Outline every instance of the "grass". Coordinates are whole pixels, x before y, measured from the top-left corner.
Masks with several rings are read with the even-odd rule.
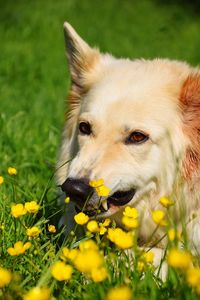
[[[62,125],[64,120],[65,99],[70,80],[64,53],[63,31],[62,24],[67,19],[92,46],[98,45],[102,51],[110,52],[117,56],[138,57],[166,57],[185,60],[194,65],[198,64],[200,60],[199,43],[199,1],[177,1],[162,1],[156,0],[126,1],[112,0],[107,1],[91,0],[80,1],[74,0],[43,1],[35,0],[1,1],[0,20],[1,24],[0,29],[1,46],[0,57],[0,85],[1,89],[0,110],[0,126],[1,130],[0,149],[0,175],[5,177],[4,183],[0,186],[1,202],[0,221],[4,226],[0,238],[1,248],[0,265],[10,269],[20,276],[19,282],[14,280],[12,285],[1,290],[1,299],[19,299],[23,293],[39,283],[50,285],[55,299],[104,299],[107,292],[112,286],[126,284],[131,286],[136,299],[195,299],[195,294],[185,283],[183,275],[172,270],[169,280],[165,283],[160,282],[159,278],[154,278],[152,271],[148,270],[142,279],[139,273],[127,269],[123,261],[114,260],[114,266],[108,264],[110,279],[98,284],[89,281],[76,270],[69,284],[58,283],[51,279],[47,270],[54,260],[62,243],[61,233],[50,234],[47,229],[47,222],[56,222],[60,209],[57,205],[57,192],[54,182],[48,180],[53,176]],[[43,231],[39,239],[33,239],[33,245],[27,254],[16,257],[10,257],[6,249],[19,240],[27,241],[24,225],[29,227],[37,223]],[[11,203],[24,203],[35,199],[42,204],[38,216],[28,215],[15,220],[10,214]],[[124,254],[116,248],[112,250],[106,241],[105,253],[112,251],[115,258]],[[15,177],[7,175],[8,166],[15,166],[19,174]]]

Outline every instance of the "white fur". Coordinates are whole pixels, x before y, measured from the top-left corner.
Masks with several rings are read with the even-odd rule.
[[[143,218],[140,232],[141,238],[145,241],[150,237],[155,227],[151,217],[151,210],[160,209],[159,198],[167,195],[176,201],[176,223],[181,222],[180,210],[186,197],[186,224],[190,220],[193,212],[199,213],[199,206],[198,190],[192,195],[187,183],[183,181],[181,175],[182,161],[189,142],[183,131],[182,120],[179,105],[179,97],[182,85],[193,69],[185,63],[165,59],[143,60],[116,59],[110,55],[103,55],[97,54],[97,60],[90,70],[85,71],[83,80],[89,87],[86,94],[81,96],[80,105],[74,113],[72,125],[65,124],[58,166],[57,176],[59,184],[63,183],[67,177],[78,178],[87,177],[89,180],[103,178],[106,184],[111,190],[111,194],[118,190],[128,190],[136,187],[136,194],[128,204],[137,208]],[[127,145],[124,141],[133,130],[139,130],[149,134],[149,140],[141,145]],[[200,247],[200,223],[198,219],[190,222],[188,228],[191,244]],[[77,130],[77,124],[81,121],[86,121],[92,124],[93,136],[81,136]],[[103,217],[111,216],[121,225],[121,219],[123,207],[116,207],[110,209]],[[76,46],[84,52],[89,51],[81,39],[76,37]],[[162,227],[157,233],[158,238],[163,236]],[[66,23],[65,26],[73,38],[73,33]],[[69,163],[62,165],[70,159]]]

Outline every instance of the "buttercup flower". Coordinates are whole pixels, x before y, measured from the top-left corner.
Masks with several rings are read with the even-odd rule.
[[[48,225],[48,231],[52,233],[56,233],[56,229],[54,225]]]
[[[200,268],[192,268],[187,271],[187,275],[186,278],[188,283],[191,287],[196,288],[198,293],[200,293]]]
[[[23,300],[50,300],[51,296],[50,294],[50,290],[48,288],[44,287],[35,287],[31,289],[30,289],[28,293],[27,293],[23,296]]]
[[[138,227],[139,226],[138,219],[137,220],[138,216],[138,211],[134,208],[130,208],[132,207],[127,206],[124,211],[123,213],[122,222],[128,229],[133,229]]]
[[[118,228],[112,229],[114,228],[109,228],[108,231],[108,236],[107,236],[110,241],[116,244],[119,248],[123,249],[127,249],[132,247],[133,245],[133,233],[131,232],[126,232],[121,229],[122,228]]]
[[[188,251],[180,250],[176,248],[174,248],[170,250],[167,257],[167,261],[170,266],[174,268],[185,269],[186,269],[190,266],[192,262],[191,255]]]
[[[25,251],[29,249],[32,245],[30,242],[26,242],[23,247]]]
[[[170,241],[174,241],[175,239],[180,240],[181,240],[181,232],[177,230],[173,229],[175,228],[170,228],[167,233],[168,237],[168,238]]]
[[[100,235],[104,235],[107,231],[107,230],[106,226],[107,227],[110,225],[111,221],[109,218],[106,218],[102,224],[100,221],[99,226],[99,233]]]
[[[22,241],[19,241],[15,243],[13,247],[8,248],[7,251],[11,256],[16,256],[26,253],[24,252],[30,248],[32,244],[30,242],[26,242],[24,245]]]
[[[41,231],[38,227],[34,226],[30,228],[29,227],[26,231],[26,234],[30,237],[34,237],[38,236],[41,232]]]
[[[99,230],[99,234],[102,235],[103,235],[107,232],[107,228],[103,226],[100,226]]]
[[[146,263],[151,263],[149,264],[153,263],[154,258],[155,254],[151,251],[147,251],[149,252],[145,252],[143,255],[143,257]]]
[[[137,269],[139,273],[140,271],[140,273],[144,271],[145,265],[144,261],[139,260],[137,263]]]
[[[110,194],[110,190],[109,187],[103,185],[103,186],[98,187],[97,186],[96,191],[99,197],[106,197]]]
[[[69,280],[71,277],[73,270],[73,269],[70,265],[66,265],[65,263],[61,261],[58,261],[54,263],[51,269],[51,274],[56,280],[61,281]]]
[[[165,213],[163,211],[159,210],[156,210],[152,212],[152,217],[154,222],[158,225],[162,226],[166,226],[167,224],[166,220],[165,219]]]
[[[64,261],[65,261],[68,259],[69,251],[71,250],[66,247],[63,247],[60,255],[60,259]]]
[[[101,178],[102,179],[95,180],[91,180],[89,183],[90,186],[95,188],[98,187],[102,186],[104,184],[104,180]]]
[[[154,253],[151,251],[147,251],[149,252],[144,252],[141,256],[137,263],[137,269],[140,273],[144,271],[145,267],[147,267],[148,264],[152,264],[153,262],[154,257]]]
[[[0,185],[3,184],[4,180],[3,176],[0,176]]]
[[[94,282],[100,282],[106,279],[108,275],[107,272],[106,268],[104,267],[99,267],[101,268],[96,268],[92,269],[91,273],[91,277]]]
[[[138,227],[139,225],[138,220],[136,219],[124,216],[122,218],[122,222],[126,227],[130,229],[134,229]]]
[[[129,206],[127,206],[124,211],[123,214],[125,216],[130,218],[134,218],[134,219],[138,218],[138,212],[136,208],[133,208]]]
[[[80,225],[83,225],[87,223],[89,219],[89,217],[85,214],[82,212],[79,213],[74,216],[74,218],[75,222]]]
[[[100,180],[91,180],[89,183],[90,186],[94,187],[99,197],[105,197],[109,195],[110,191],[110,189],[106,186],[104,184],[104,180],[102,179],[98,179]]]
[[[29,201],[31,202],[26,202],[25,205],[25,210],[26,208],[27,212],[32,213],[37,213],[40,207],[39,204],[38,205],[36,201]]]
[[[20,217],[21,216],[26,214],[27,212],[27,211],[24,206],[23,204],[14,204],[16,205],[12,205],[11,208],[11,215],[16,218]]]
[[[132,293],[130,288],[126,286],[120,286],[122,287],[113,288],[109,291],[107,295],[106,300],[131,300],[132,298]]]
[[[11,271],[5,268],[0,267],[0,288],[2,288],[10,283],[12,278],[12,274]]]
[[[103,223],[101,223],[99,224],[105,227],[108,227],[110,225],[111,221],[109,218],[106,218]]]
[[[17,173],[17,169],[13,167],[9,167],[8,170],[7,170],[9,175],[16,175]]]
[[[88,250],[82,251],[78,252],[78,253],[74,261],[74,264],[77,269],[81,272],[86,273],[90,273],[93,269],[98,268],[100,268],[103,264],[104,261],[102,255],[96,250],[90,249]]]
[[[66,197],[64,201],[67,205],[70,201],[70,197]]]
[[[77,255],[79,250],[77,249],[68,249],[67,247],[63,247],[60,257],[60,259],[64,260],[65,262],[67,259],[73,262]]]
[[[175,204],[174,201],[173,201],[170,199],[166,197],[161,197],[159,201],[165,208],[169,208],[169,207],[174,205]]]
[[[99,227],[97,222],[94,220],[90,221],[89,221],[87,225],[87,229],[91,232],[94,233],[99,231]]]
[[[81,241],[79,245],[79,249],[82,251],[89,250],[98,250],[98,246],[97,245],[94,241],[90,239],[90,240],[85,241]]]

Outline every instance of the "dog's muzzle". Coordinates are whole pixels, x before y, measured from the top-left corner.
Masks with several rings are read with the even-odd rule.
[[[84,179],[78,179],[68,178],[61,186],[62,191],[66,193],[67,196],[71,197],[73,201],[74,201],[81,206],[82,206],[89,197],[93,194],[94,190]]]
[[[97,214],[97,209],[100,214],[105,213],[112,207],[118,207],[126,205],[133,197],[136,191],[135,189],[127,191],[117,191],[106,199],[102,199],[101,203],[99,203],[99,198],[95,192],[94,188],[90,186],[87,180],[83,178],[84,179],[77,179],[69,178],[61,185],[62,191],[66,193],[66,196],[69,196],[75,203],[77,212],[82,210],[84,206],[84,212],[90,216],[93,216]],[[105,204],[106,201],[106,206]]]

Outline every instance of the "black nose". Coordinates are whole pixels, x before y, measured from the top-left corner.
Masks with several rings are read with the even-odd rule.
[[[87,182],[86,184],[86,180],[82,179],[78,179],[68,178],[61,186],[62,192],[63,190],[66,194],[66,195],[70,197],[75,201],[80,202],[78,201],[84,202],[91,196],[94,190],[93,189]]]

